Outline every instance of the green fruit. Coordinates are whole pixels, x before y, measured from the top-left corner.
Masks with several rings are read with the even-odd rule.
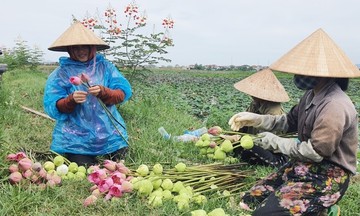
[[[56,168],[56,171],[57,175],[62,176],[66,175],[67,174],[69,170],[67,165],[63,164],[62,164]]]
[[[136,178],[132,178],[130,181],[131,184],[133,184],[133,189],[138,190],[140,186],[140,183],[142,179],[142,177],[134,177]]]
[[[239,159],[237,158],[231,157],[230,162],[232,164],[238,163],[239,161]]]
[[[189,209],[189,202],[185,200],[180,200],[177,204],[178,209],[181,211],[183,211]]]
[[[215,151],[215,149],[210,147],[207,148],[207,153],[214,153]]]
[[[164,190],[162,193],[163,199],[165,200],[169,200],[173,198],[173,196],[170,190]]]
[[[197,195],[193,197],[193,201],[196,203],[200,205],[205,204],[207,202],[207,198],[203,195]]]
[[[75,179],[75,174],[71,172],[69,172],[65,175],[67,176],[69,180],[74,179]]]
[[[223,150],[219,149],[217,149],[214,154],[214,159],[219,160],[224,160],[226,158],[226,154]]]
[[[87,173],[87,171],[85,167],[86,166],[79,166],[78,168],[78,172],[81,172],[85,174]]]
[[[169,179],[164,179],[162,182],[161,187],[165,190],[172,190],[173,186],[173,182]]]
[[[176,165],[175,166],[176,171],[180,172],[184,172],[186,168],[186,164],[185,164],[181,162]]]
[[[153,172],[158,175],[162,174],[163,170],[163,168],[161,164],[158,163],[154,165],[153,168]]]
[[[60,155],[57,155],[53,160],[53,162],[55,165],[57,167],[63,164],[64,164],[64,157]]]
[[[163,195],[162,191],[163,192],[162,190],[156,190],[154,191],[149,195],[149,199],[152,199],[157,196],[160,197],[164,196]]]
[[[205,147],[204,149],[203,146],[200,150],[200,154],[202,155],[206,155],[207,153],[207,148]]]
[[[86,174],[82,172],[79,172],[79,171],[75,173],[75,179],[78,180],[82,180],[86,178]]]
[[[205,210],[201,209],[197,210],[191,211],[191,216],[207,216],[207,214]]]
[[[176,202],[185,201],[189,202],[191,198],[188,194],[184,193],[174,196],[173,201]]]
[[[151,181],[147,179],[143,180],[142,180],[138,182],[139,184],[138,194],[141,196],[146,196],[150,195],[150,194],[153,190],[153,186]]]
[[[50,161],[46,161],[43,166],[45,170],[49,172],[51,170],[55,170],[55,164],[54,163]]]
[[[136,171],[140,176],[145,176],[149,174],[149,169],[147,165],[143,164],[141,164]]]
[[[245,149],[249,149],[253,148],[254,144],[253,145],[253,140],[250,135],[245,135],[241,138],[240,143],[241,147],[243,147]]]
[[[148,203],[152,205],[154,207],[158,207],[163,205],[162,198],[162,196],[157,196],[149,198],[149,202]]]
[[[224,190],[222,194],[224,196],[230,196],[231,194],[228,190]]]
[[[210,141],[210,134],[206,133],[202,135],[201,135],[200,139],[201,137],[201,140],[206,141]]]
[[[234,151],[233,150],[233,146],[230,140],[224,140],[221,145],[220,147],[221,149],[222,150],[227,153],[230,152]]]
[[[70,172],[75,173],[78,171],[78,164],[75,162],[71,162],[68,167]]]
[[[208,213],[208,216],[226,216],[226,215],[225,211],[221,208],[217,208]]]
[[[181,181],[177,181],[173,186],[172,192],[177,192],[177,193],[183,188],[185,188],[182,182]]]
[[[204,146],[203,145],[203,140],[199,139],[195,144],[195,146],[200,147]]]
[[[160,188],[160,187],[162,183],[162,179],[156,178],[153,179],[155,180],[151,180],[153,185],[153,189],[157,189]]]
[[[208,147],[210,145],[211,141],[209,140],[204,140],[203,143],[202,147]]]
[[[214,154],[212,153],[210,153],[206,155],[208,157],[206,158],[213,159],[214,159]]]

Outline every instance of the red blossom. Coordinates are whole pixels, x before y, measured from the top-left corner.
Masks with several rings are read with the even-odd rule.
[[[70,77],[70,81],[69,79],[70,83],[72,83],[74,85],[78,86],[79,85],[82,83],[80,78],[76,76],[74,76]]]

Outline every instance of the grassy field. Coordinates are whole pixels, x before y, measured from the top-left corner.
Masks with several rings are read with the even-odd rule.
[[[63,181],[62,186],[39,191],[36,187],[22,187],[9,184],[7,180],[8,172],[8,164],[5,158],[7,154],[16,152],[20,149],[24,149],[40,160],[45,160],[44,155],[49,149],[54,122],[48,119],[26,111],[21,105],[43,113],[42,99],[44,86],[49,72],[39,71],[27,71],[15,70],[6,72],[0,85],[0,215],[190,215],[189,211],[202,208],[208,211],[221,206],[229,215],[243,215],[247,213],[240,210],[238,205],[239,197],[209,199],[208,203],[202,206],[192,205],[188,211],[179,211],[173,202],[165,202],[161,208],[153,208],[147,205],[147,200],[134,194],[129,194],[114,202],[98,202],[95,206],[83,207],[82,202],[90,193],[88,188],[92,185],[87,181]],[[202,158],[194,145],[187,143],[175,143],[162,139],[157,130],[161,125],[170,133],[174,135],[181,135],[185,130],[218,125],[228,130],[227,120],[235,113],[244,110],[250,99],[245,95],[233,88],[233,84],[249,74],[244,72],[218,72],[158,70],[140,81],[131,80],[134,93],[132,99],[119,108],[127,124],[131,148],[126,160],[126,165],[130,167],[136,167],[142,163],[150,165],[160,162],[166,167],[170,168],[179,162],[183,162],[189,165],[209,163],[214,161]],[[355,177],[346,194],[340,203],[342,214],[346,216],[359,215],[360,179]],[[276,74],[291,96],[291,101],[283,105],[287,111],[296,103],[302,92],[293,88],[291,76],[281,74]],[[358,111],[360,107],[360,98],[358,94],[360,86],[359,80],[351,80],[351,85],[348,93],[352,99]],[[261,167],[250,167],[256,171],[254,178],[266,176],[273,169]]]

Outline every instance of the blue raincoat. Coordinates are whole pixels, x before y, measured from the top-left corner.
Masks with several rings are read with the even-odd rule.
[[[112,123],[109,117],[95,96],[88,94],[86,102],[77,105],[75,109],[72,113],[60,113],[55,104],[59,99],[67,97],[76,90],[88,91],[84,85],[76,86],[70,83],[69,79],[73,76],[79,76],[83,73],[87,74],[90,79],[89,85],[102,85],[111,89],[120,89],[124,92],[125,96],[123,103],[131,97],[132,93],[131,87],[128,81],[111,62],[107,60],[101,55],[97,54],[95,58],[85,63],[73,60],[67,57],[60,57],[59,62],[61,65],[50,74],[46,83],[44,95],[44,108],[46,113],[57,121],[52,136],[52,141],[50,149],[60,154],[67,153],[89,155],[101,155],[111,153],[128,145],[123,138],[128,139],[127,131],[115,122],[115,123],[122,136],[118,132]],[[117,109],[115,105],[107,106],[115,118],[125,127],[124,121]]]

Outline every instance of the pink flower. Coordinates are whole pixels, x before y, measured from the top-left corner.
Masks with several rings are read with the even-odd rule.
[[[215,136],[220,135],[222,132],[223,131],[221,127],[217,126],[214,126],[208,129],[208,133]]]
[[[97,185],[93,185],[90,189],[90,191],[95,191],[93,190],[98,189],[98,186]]]
[[[30,179],[33,174],[32,170],[28,169],[29,170],[25,170],[22,174],[24,178],[29,179]]]
[[[15,171],[19,171],[18,165],[16,164],[11,164],[8,169],[9,169],[10,173],[17,172]]]
[[[130,173],[131,172],[122,162],[118,162],[116,166],[117,166],[117,170],[122,173],[125,174],[125,175]]]
[[[121,184],[121,181],[126,179],[126,175],[118,171],[115,171],[111,176],[112,179],[114,183],[119,184]]]
[[[99,197],[101,195],[101,191],[100,193],[99,189],[94,189],[96,190],[93,190],[91,194],[97,197]]]
[[[91,183],[98,184],[99,182],[107,177],[106,171],[104,169],[100,169],[95,171],[94,171],[90,174],[88,175],[88,179]]]
[[[42,166],[40,162],[36,162],[32,164],[32,170],[38,172],[41,170]]]
[[[212,141],[211,141],[209,145],[210,148],[215,148],[217,146],[216,142]]]
[[[47,186],[51,188],[54,188],[56,185],[55,181],[51,179],[49,179],[46,183]]]
[[[123,181],[121,187],[122,185],[122,192],[128,193],[132,192],[133,188],[133,187],[132,183],[131,183],[127,181]]]
[[[26,171],[27,170],[31,168],[33,163],[29,158],[24,158],[19,161],[19,165],[18,165],[20,170]]]
[[[52,179],[55,183],[57,185],[61,184],[62,179],[61,178],[60,176],[56,175],[54,175]]]
[[[33,174],[31,177],[31,181],[35,183],[39,182],[39,178],[40,179],[38,175]]]
[[[7,160],[14,161],[20,161],[22,159],[27,157],[25,153],[23,152],[19,152],[15,154],[10,154],[7,156]]]
[[[103,166],[110,171],[115,171],[117,167],[116,166],[116,162],[115,162],[111,160],[105,160]]]
[[[97,165],[93,165],[88,168],[88,173],[90,174],[94,172],[95,171],[99,170],[101,168]]]
[[[107,200],[114,196],[115,197],[121,197],[122,195],[122,189],[121,185],[117,184],[113,184],[110,188],[108,193],[105,197],[106,201]]]
[[[98,198],[94,195],[91,195],[85,199],[83,203],[83,204],[86,208],[87,206],[95,204],[95,203],[97,199]]]
[[[43,168],[41,168],[41,169],[38,173],[40,177],[45,179],[47,175],[47,173],[45,169]]]
[[[90,78],[87,74],[83,73],[81,75],[81,81],[85,83],[86,83],[90,82]]]
[[[99,191],[102,193],[107,191],[111,188],[110,187],[114,185],[114,183],[112,179],[113,178],[107,178],[102,180],[98,183]]]
[[[72,83],[74,85],[80,85],[82,82],[80,78],[76,76],[74,76],[70,77],[70,81],[69,79],[70,83]]]
[[[10,183],[14,184],[19,183],[22,179],[22,174],[19,172],[14,172],[12,173],[11,173],[9,177]]]

